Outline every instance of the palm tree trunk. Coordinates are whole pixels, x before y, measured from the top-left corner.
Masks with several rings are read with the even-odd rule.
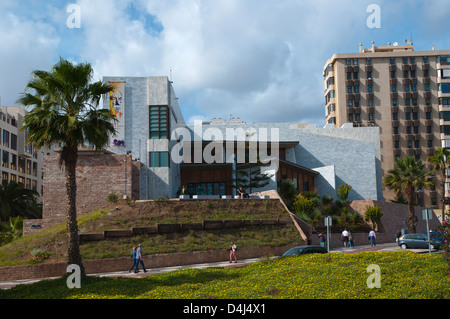
[[[80,268],[82,276],[86,273],[82,263],[79,246],[79,241],[77,220],[76,203],[76,193],[77,189],[76,184],[76,166],[78,155],[76,149],[72,156],[68,159],[66,158],[65,166],[66,172],[66,189],[68,201],[67,204],[67,228],[69,240],[68,243],[68,264],[77,264]]]
[[[445,185],[446,174],[445,173],[446,167],[444,166],[441,170],[442,189],[442,193],[441,191],[442,196],[441,201],[442,199],[442,222],[445,221]]]
[[[406,191],[408,199],[408,222],[407,222],[410,234],[411,233],[416,233],[416,229],[417,219],[414,212],[414,188],[410,187],[408,187]]]

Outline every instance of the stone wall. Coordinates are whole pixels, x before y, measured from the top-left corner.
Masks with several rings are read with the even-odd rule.
[[[214,250],[187,252],[144,255],[144,264],[147,269],[196,264],[217,262],[229,260],[229,252],[227,248],[222,250]],[[47,263],[32,265],[25,265],[0,267],[0,281],[11,281],[16,280],[60,277],[66,274],[67,263]],[[105,259],[93,260],[82,260],[87,274],[91,274],[107,272],[128,271],[132,264],[131,257],[126,257]],[[253,258],[258,258],[281,255],[290,248],[300,245],[304,245],[306,243],[294,243],[286,246],[271,247],[267,246],[253,247],[242,247],[238,249],[237,254],[238,260]]]

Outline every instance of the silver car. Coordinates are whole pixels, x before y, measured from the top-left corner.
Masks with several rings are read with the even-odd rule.
[[[428,249],[428,238],[426,235],[420,234],[406,234],[402,236],[401,236],[398,241],[398,245],[403,249],[411,248],[422,249]],[[437,250],[439,249],[441,244],[438,240],[430,239],[430,243],[431,249],[435,249]]]

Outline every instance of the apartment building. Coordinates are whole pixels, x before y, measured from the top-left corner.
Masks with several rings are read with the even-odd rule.
[[[26,145],[26,131],[21,131],[22,120],[26,113],[25,109],[21,107],[0,107],[0,164],[1,162],[0,171],[2,182],[14,181],[20,184],[27,189],[33,189],[42,195],[42,170],[44,153],[37,150],[34,147]]]
[[[323,70],[326,121],[339,127],[346,123],[351,123],[355,126],[378,126],[380,130],[381,163],[383,176],[394,167],[395,159],[408,155],[426,161],[437,147],[450,147],[450,50],[435,50],[434,43],[430,51],[415,51],[413,43],[406,40],[404,44],[390,43],[385,46],[377,46],[372,42],[371,48],[363,49],[361,44],[358,53],[350,53],[334,54],[326,63]],[[441,205],[440,200],[439,188],[428,190],[418,190],[417,195],[417,203],[422,206],[437,208]],[[391,200],[395,195],[384,187],[382,196],[387,200]]]

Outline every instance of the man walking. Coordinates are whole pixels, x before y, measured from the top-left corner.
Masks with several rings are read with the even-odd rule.
[[[143,257],[142,246],[140,243],[139,246],[137,250],[136,251],[136,261],[134,274],[138,272],[138,267],[140,263],[145,274],[147,272],[144,265],[143,261]]]

